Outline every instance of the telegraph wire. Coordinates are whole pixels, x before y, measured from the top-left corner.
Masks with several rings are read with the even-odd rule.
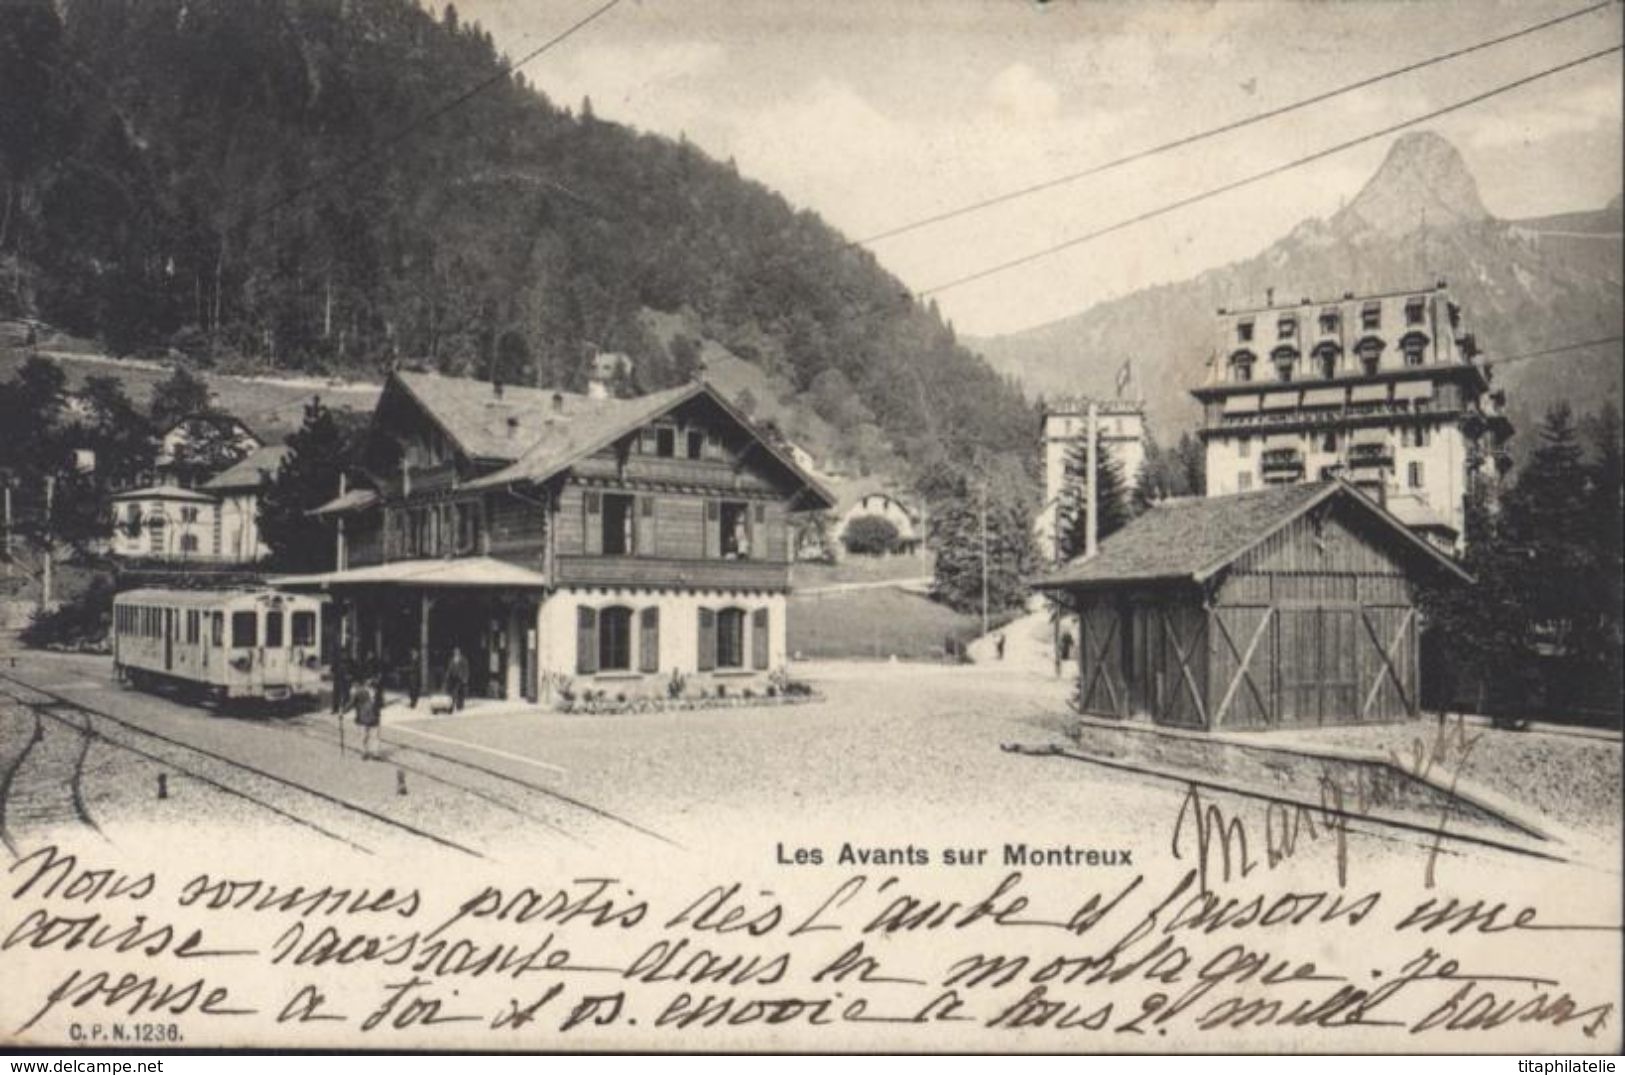
[[[340,178],[372,160],[376,152],[399,143],[421,128],[455,110],[494,85],[505,80],[519,69],[576,34],[620,4],[622,0],[609,0],[519,58],[501,66],[492,74],[455,97],[404,124],[392,132],[375,141],[361,152],[242,219],[238,225],[246,226],[283,208],[333,179]]]
[[[1189,206],[1262,181],[1402,130],[1440,117],[1582,65],[1620,52],[1625,46],[1615,45],[1501,85],[1434,110],[1190,196],[1001,263],[913,292],[913,298],[924,298],[1014,269]]]
[[[1526,352],[1500,358],[1486,355],[1485,364],[1493,368],[1516,362],[1608,345],[1625,342],[1625,334],[1561,345],[1530,352]]]
[[[1521,38],[1615,5],[1618,0],[1605,1],[1525,27],[1519,30],[1361,79],[1327,91],[1098,164],[1083,170],[1056,177],[919,219],[849,242],[848,246],[869,245],[1096,175],[1163,153],[1191,145],[1284,115],[1423,69]]]

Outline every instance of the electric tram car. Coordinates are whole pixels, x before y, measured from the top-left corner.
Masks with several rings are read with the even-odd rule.
[[[113,657],[119,680],[139,688],[174,687],[219,703],[234,700],[278,702],[319,695],[322,690],[321,599],[265,590],[206,591],[202,590],[138,589],[118,594],[114,600]]]

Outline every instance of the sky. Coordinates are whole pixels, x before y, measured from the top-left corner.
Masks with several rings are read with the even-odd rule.
[[[1341,0],[1335,3],[1288,0],[1054,0],[623,0],[617,7],[522,69],[529,81],[560,105],[575,108],[588,96],[597,117],[690,142],[822,217],[854,239],[1197,132],[1589,5],[1592,0]],[[1567,24],[1227,135],[913,233],[868,244],[882,264],[919,292],[1614,44],[1622,39],[1622,5],[1615,3]],[[993,335],[1049,322],[1142,287],[1181,279],[1262,250],[1306,218],[1330,216],[1375,172],[1396,134],[982,281],[932,295],[963,335]],[[1621,61],[1618,53],[1422,125],[1449,138],[1463,154],[1490,212],[1507,219],[1600,207],[1621,191]],[[460,16],[483,25],[509,57],[522,55],[598,6],[603,0],[459,0]]]

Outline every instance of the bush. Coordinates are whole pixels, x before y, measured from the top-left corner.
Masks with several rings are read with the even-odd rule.
[[[112,605],[115,592],[112,580],[97,576],[80,594],[53,610],[35,613],[30,622],[20,633],[21,642],[31,647],[109,652]]]
[[[891,553],[899,547],[900,535],[896,526],[889,519],[874,515],[863,515],[850,520],[843,533],[842,540],[848,552],[853,554],[878,555]]]

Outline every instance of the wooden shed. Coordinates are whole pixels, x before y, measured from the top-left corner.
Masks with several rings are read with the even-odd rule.
[[[1077,614],[1080,707],[1087,713],[1123,718],[1147,716],[1157,723],[1199,729],[1264,729],[1398,720],[1417,713],[1419,679],[1417,590],[1426,581],[1471,582],[1459,566],[1353,487],[1335,481],[1282,486],[1230,496],[1174,500],[1152,508],[1103,542],[1093,559],[1076,561],[1035,585],[1056,594]]]

